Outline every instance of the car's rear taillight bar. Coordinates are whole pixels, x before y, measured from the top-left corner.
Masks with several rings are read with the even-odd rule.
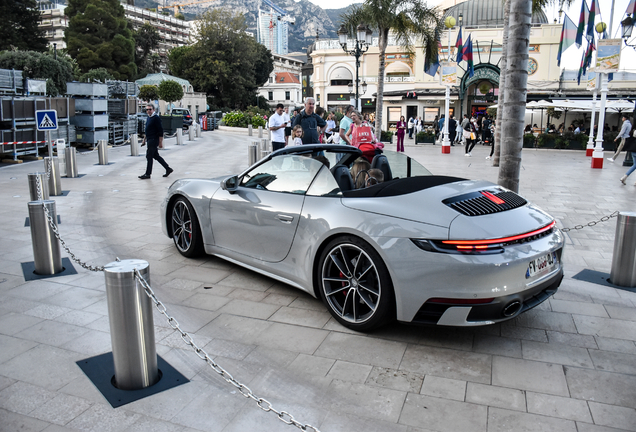
[[[555,229],[556,221],[553,221],[549,224],[536,230],[526,233],[513,236],[492,239],[478,240],[435,240],[411,239],[415,244],[422,249],[432,252],[455,253],[467,253],[471,254],[478,253],[502,253],[504,250],[504,246],[532,241],[550,234]]]

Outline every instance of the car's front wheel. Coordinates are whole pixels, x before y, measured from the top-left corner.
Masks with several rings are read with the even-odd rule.
[[[346,327],[359,331],[367,331],[385,324],[389,320],[393,318],[395,309],[393,288],[387,268],[379,255],[369,244],[358,238],[351,236],[344,236],[333,240],[328,244],[321,255],[319,266],[319,280],[320,294],[333,317]]]
[[[200,256],[203,252],[203,242],[199,223],[193,208],[189,201],[182,197],[178,197],[172,205],[171,213],[171,229],[172,235],[175,245],[180,253],[184,256],[189,257]]]

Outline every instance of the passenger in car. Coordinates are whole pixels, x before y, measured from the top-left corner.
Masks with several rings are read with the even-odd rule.
[[[365,182],[365,187],[373,186],[373,185],[381,183],[384,181],[384,175],[383,173],[380,169],[374,168],[368,170]]]
[[[364,158],[360,157],[355,160],[352,165],[350,172],[354,183],[354,187],[357,189],[363,188],[365,185],[365,173],[371,168],[371,164]]]

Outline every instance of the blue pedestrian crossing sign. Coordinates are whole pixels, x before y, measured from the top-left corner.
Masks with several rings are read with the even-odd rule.
[[[37,130],[41,131],[58,130],[57,118],[57,114],[56,110],[36,110],[36,122]]]

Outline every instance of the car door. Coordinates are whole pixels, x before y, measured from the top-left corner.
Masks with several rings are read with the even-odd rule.
[[[210,210],[211,223],[216,246],[254,258],[269,262],[278,262],[286,257],[292,245],[307,190],[323,163],[310,158],[296,155],[280,155],[253,168],[239,179],[239,184],[236,190],[230,191],[220,188],[212,198]]]

